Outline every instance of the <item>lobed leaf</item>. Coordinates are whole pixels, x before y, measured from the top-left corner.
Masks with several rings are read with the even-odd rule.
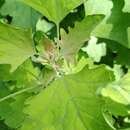
[[[84,2],[83,0],[21,0],[21,1],[35,9],[41,13],[45,16],[51,21],[56,22],[54,23],[59,24],[61,21],[70,11],[78,6]]]
[[[16,70],[18,66],[19,66],[26,60],[31,56],[35,54],[35,52],[33,44],[31,35],[31,31],[29,30],[22,30],[15,28],[9,26],[4,24],[0,23],[0,64],[10,64],[12,68],[11,67],[11,71],[12,71]]]
[[[93,16],[88,16],[85,18],[80,22],[76,24],[74,28],[70,29],[68,35],[65,31],[61,30],[61,52],[64,58],[68,60],[70,60],[74,58],[74,57],[84,44],[84,42],[89,40],[91,33],[99,23],[103,20],[104,16],[102,15],[91,15]]]
[[[36,96],[31,98],[27,103],[28,107],[25,110],[25,114],[26,112],[29,116],[25,121],[23,124],[22,128],[19,130],[30,130],[28,129],[35,130],[82,130],[102,130],[106,129],[107,130],[111,130],[111,129],[107,123],[106,123],[102,114],[103,110],[104,102],[96,93],[97,93],[97,89],[112,81],[113,80],[113,76],[111,72],[105,69],[104,66],[103,66],[90,70],[88,68],[84,68],[82,71],[77,74],[66,76],[55,81],[45,90]]]
[[[113,1],[105,0],[88,0],[85,5],[86,7],[86,15],[100,14],[98,13],[104,14],[104,12],[106,16],[105,18],[95,29],[92,34],[95,36],[108,39],[113,40],[119,43],[128,48],[130,48],[130,33],[129,29],[130,25],[129,23],[130,19],[130,13],[123,12],[122,10],[124,6],[124,0],[111,0]],[[104,9],[102,6],[102,5],[105,7]],[[101,2],[102,4],[100,4]]]

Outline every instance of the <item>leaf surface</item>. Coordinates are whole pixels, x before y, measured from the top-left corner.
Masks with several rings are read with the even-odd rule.
[[[21,126],[21,124],[23,121],[26,115],[27,114],[24,114],[22,110],[24,105],[24,101],[26,100],[27,96],[28,95],[21,95],[17,97],[16,96],[13,100],[12,98],[3,102],[0,103],[0,120],[3,120],[6,125],[12,128],[17,128]],[[3,82],[0,82],[0,98],[4,97],[10,94],[11,94],[11,90],[9,90],[9,86],[7,86],[7,84]]]
[[[12,21],[11,24],[19,27],[27,28],[31,28],[35,29],[35,25],[37,21],[39,16],[41,15],[39,14],[35,11],[35,10],[28,6],[22,3],[17,0],[6,0],[5,4],[4,4],[0,10],[0,13],[5,16],[8,15],[12,17]]]
[[[61,23],[60,22],[70,11],[78,6],[83,3],[83,0],[21,0],[21,1],[35,9],[41,13],[45,16],[50,20],[56,23],[57,24]]]
[[[35,53],[34,46],[33,48],[33,43],[31,37],[31,31],[29,30],[22,30],[15,28],[9,26],[4,24],[0,23],[0,64],[10,64],[12,68],[11,67],[11,71],[13,71],[26,60]]]
[[[45,90],[35,97],[33,97],[27,102],[28,106],[25,110],[25,111],[29,116],[29,118],[24,122],[22,128],[19,130],[30,130],[28,129],[35,130],[74,130],[102,130],[106,129],[107,130],[111,130],[111,129],[105,121],[102,114],[102,110],[104,103],[104,101],[96,94],[98,87],[102,87],[103,86],[109,82],[111,82],[113,79],[112,73],[104,68],[103,66],[99,67],[91,70],[89,70],[85,68],[80,72],[79,73],[74,75],[66,76],[55,81]]]

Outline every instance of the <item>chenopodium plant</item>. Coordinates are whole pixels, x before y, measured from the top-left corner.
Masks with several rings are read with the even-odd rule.
[[[124,45],[120,36],[119,40],[117,35],[107,35],[115,32],[113,25],[113,30],[108,26],[106,20],[110,15],[111,6],[116,6],[116,12],[121,5],[115,0],[111,1],[107,0],[100,1],[94,0],[90,0],[86,1],[82,0],[21,0],[17,1],[11,0],[10,1],[6,1],[1,9],[1,12],[7,11],[11,15],[15,21],[10,25],[5,24],[3,17],[1,18],[0,29],[0,106],[0,130],[105,130],[130,130],[129,111],[129,73],[122,79],[115,81],[114,72],[106,65],[95,65],[91,58],[80,49],[86,46],[86,42],[90,40],[91,35],[100,37],[101,38],[106,38],[106,44],[109,39]],[[19,15],[23,15],[20,10],[18,13],[15,7],[13,6],[16,5],[23,9],[28,8],[28,10],[38,11],[40,14],[36,15],[35,19],[42,14],[47,20],[50,33],[46,33],[42,31],[31,31],[31,29],[20,29],[19,27],[28,27],[27,25],[22,23],[18,18]],[[82,19],[76,21],[74,15],[77,17],[76,13],[77,9],[82,6],[86,14]],[[74,21],[74,27],[62,28],[65,20],[67,26],[71,25]],[[51,31],[56,29],[54,36],[50,36]],[[127,11],[129,2],[126,1],[125,11],[126,9]],[[6,10],[10,6],[14,7],[9,12]],[[113,16],[110,20],[114,19],[114,24],[117,19]],[[100,2],[103,3],[104,8],[100,7],[101,6]],[[34,28],[33,24],[28,26],[33,28]],[[113,43],[112,49],[113,51],[115,43]],[[49,24],[54,25],[50,28]],[[12,27],[16,24],[18,27]],[[72,17],[74,19],[66,19]],[[121,50],[116,48],[117,51]],[[119,4],[119,6],[114,4]],[[119,26],[119,31],[121,30]]]

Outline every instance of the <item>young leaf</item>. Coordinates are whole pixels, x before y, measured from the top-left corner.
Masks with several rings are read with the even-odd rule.
[[[38,95],[27,102],[28,106],[25,110],[25,111],[29,116],[23,124],[22,128],[20,130],[53,130],[89,130],[102,130],[106,129],[107,130],[111,130],[111,128],[106,123],[102,114],[102,110],[104,105],[104,101],[99,97],[101,96],[98,97],[96,93],[98,88],[103,86],[109,82],[113,81],[113,76],[111,72],[105,69],[104,66],[102,66],[91,70],[90,71],[87,67],[77,74],[63,77],[53,82],[47,89],[43,91]]]
[[[62,41],[61,48],[61,52],[65,59],[66,58],[68,60],[74,59],[73,58],[82,46],[83,46],[84,42],[89,40],[91,33],[96,26],[101,22],[104,17],[103,15],[91,15],[93,16],[88,16],[85,18],[80,22],[76,24],[74,28],[70,29],[68,35],[65,31],[61,30],[61,43]]]
[[[55,22],[57,24],[61,23],[60,22],[70,11],[78,6],[84,2],[84,0],[21,0],[21,1],[35,9],[41,13],[45,16],[51,21]]]
[[[27,59],[35,53],[34,46],[33,48],[33,43],[31,37],[31,31],[29,30],[22,30],[15,28],[9,26],[4,24],[0,23],[0,64],[11,64],[11,71],[13,71]]]

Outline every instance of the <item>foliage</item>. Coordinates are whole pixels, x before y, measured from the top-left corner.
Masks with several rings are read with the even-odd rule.
[[[130,130],[130,47],[130,1],[128,0],[0,0],[0,130],[105,130]]]

